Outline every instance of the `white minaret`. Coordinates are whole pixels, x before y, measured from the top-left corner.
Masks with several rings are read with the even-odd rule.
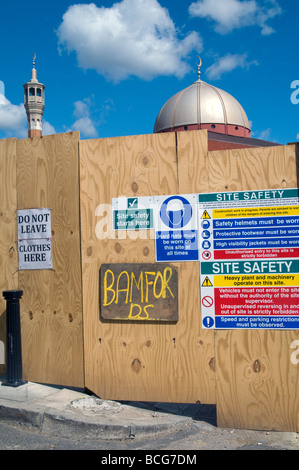
[[[43,113],[45,105],[45,97],[44,92],[45,86],[37,81],[37,75],[35,67],[35,62],[36,56],[34,55],[33,61],[33,65],[31,73],[31,80],[23,85],[24,89],[24,105],[26,112],[27,116],[28,128],[28,137],[42,137],[42,123]]]

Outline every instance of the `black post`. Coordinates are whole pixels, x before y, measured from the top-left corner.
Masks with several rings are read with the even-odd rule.
[[[3,385],[17,387],[27,382],[22,379],[22,362],[21,339],[20,312],[20,308],[19,301],[23,294],[23,291],[19,290],[10,290],[2,293],[7,302],[6,305],[6,375],[6,381],[1,384]]]

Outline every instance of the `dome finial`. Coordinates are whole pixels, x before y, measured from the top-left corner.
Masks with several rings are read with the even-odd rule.
[[[35,68],[35,66],[36,54],[34,51],[33,62],[33,68]]]
[[[200,63],[196,63],[196,64],[198,68],[197,74],[198,76],[198,80],[200,80],[201,73],[200,69],[202,64],[202,60],[200,56],[198,56],[199,62]]]

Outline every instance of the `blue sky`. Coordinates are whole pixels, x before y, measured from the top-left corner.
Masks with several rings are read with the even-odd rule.
[[[201,79],[232,94],[242,104],[252,125],[252,136],[285,145],[299,140],[299,86],[298,35],[299,0],[121,0],[117,2],[110,0],[77,3],[69,0],[44,0],[40,2],[19,0],[8,2],[0,1],[1,28],[0,69],[0,138],[13,137],[22,138],[28,136],[23,103],[23,84],[30,80],[33,54],[36,53],[37,78],[46,86],[46,102],[43,135],[80,129],[81,138],[99,138],[152,133],[156,117],[164,103],[173,95],[197,80],[197,55],[202,57]]]

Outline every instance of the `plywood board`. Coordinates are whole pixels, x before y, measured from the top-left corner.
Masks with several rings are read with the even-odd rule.
[[[17,202],[16,179],[16,143],[17,139],[8,139],[0,140],[0,199],[1,203],[0,214],[0,343],[0,374],[5,374],[5,365],[3,359],[3,347],[5,351],[6,337],[6,302],[2,295],[2,291],[18,288],[17,234],[16,225],[16,210]]]
[[[181,295],[182,309],[187,312],[193,312],[185,326],[185,341],[189,344],[188,351],[189,358],[190,363],[196,364],[194,371],[194,378],[193,387],[196,383],[200,384],[201,394],[201,399],[198,399],[203,403],[216,403],[215,378],[215,336],[214,332],[210,330],[202,329],[201,322],[200,275],[200,262],[194,263],[181,263],[180,267],[182,279],[184,278]],[[177,132],[177,149],[179,190],[180,194],[195,194],[208,192],[209,188],[209,161],[207,131]]]
[[[199,262],[173,263],[178,275],[178,319],[174,323],[100,319],[100,268],[105,264],[155,264],[154,230],[124,232],[112,230],[111,199],[122,196],[131,197],[287,188],[298,187],[298,145],[208,152],[206,130],[174,133],[79,141],[79,132],[23,140],[9,139],[0,141],[1,210],[0,215],[0,289],[21,288],[24,293],[21,302],[21,317],[24,379],[71,386],[85,386],[102,398],[127,400],[216,403],[218,426],[299,432],[299,404],[298,331],[219,330],[210,331],[201,329]],[[53,270],[18,271],[16,225],[16,209],[49,208],[52,215]],[[5,334],[5,303],[0,297],[0,342]],[[83,365],[83,319],[84,323],[84,349],[85,361]],[[80,234],[79,208],[81,212],[81,247]],[[82,279],[81,274],[81,249],[82,253]]]
[[[299,403],[299,369],[297,364],[292,363],[291,358],[293,341],[299,340],[299,331],[263,331],[217,330],[216,335],[216,381],[217,403],[217,421],[219,426],[226,427],[288,431],[298,431]],[[209,152],[209,192],[288,188],[297,187],[297,165],[294,145],[289,146]]]
[[[179,298],[179,319],[177,323],[157,323],[112,322],[99,320],[99,289],[98,272],[103,263],[153,263],[155,259],[155,248],[153,230],[127,233],[120,231],[116,233],[112,231],[111,208],[112,199],[120,196],[135,197],[178,194],[179,188],[178,179],[186,180],[185,174],[179,175],[175,133],[168,134],[135,136],[85,141],[80,141],[81,207],[82,233],[82,253],[85,361],[85,379],[87,387],[102,398],[111,399],[154,401],[197,402],[213,403],[215,397],[213,380],[211,389],[210,382],[213,375],[212,345],[206,341],[200,330],[200,317],[198,307],[199,278],[198,263],[192,263],[188,266],[174,263],[178,270]],[[187,180],[184,187],[188,193],[189,188]],[[182,160],[188,154],[182,153]]]
[[[232,331],[226,330],[217,332],[216,336],[217,412],[217,423],[219,427],[262,430],[271,430],[291,432],[298,432],[299,416],[298,394],[299,384],[298,363],[290,359],[294,350],[292,346],[293,342],[299,339],[299,332],[289,331]]]
[[[83,386],[83,345],[80,246],[79,203],[79,172],[78,157],[79,133],[68,133],[42,137],[17,141],[17,175],[18,209],[51,208],[53,269],[47,270],[19,271],[19,287],[24,291],[21,307],[21,316],[22,334],[24,338],[23,367],[24,378],[31,381],[71,386]]]

